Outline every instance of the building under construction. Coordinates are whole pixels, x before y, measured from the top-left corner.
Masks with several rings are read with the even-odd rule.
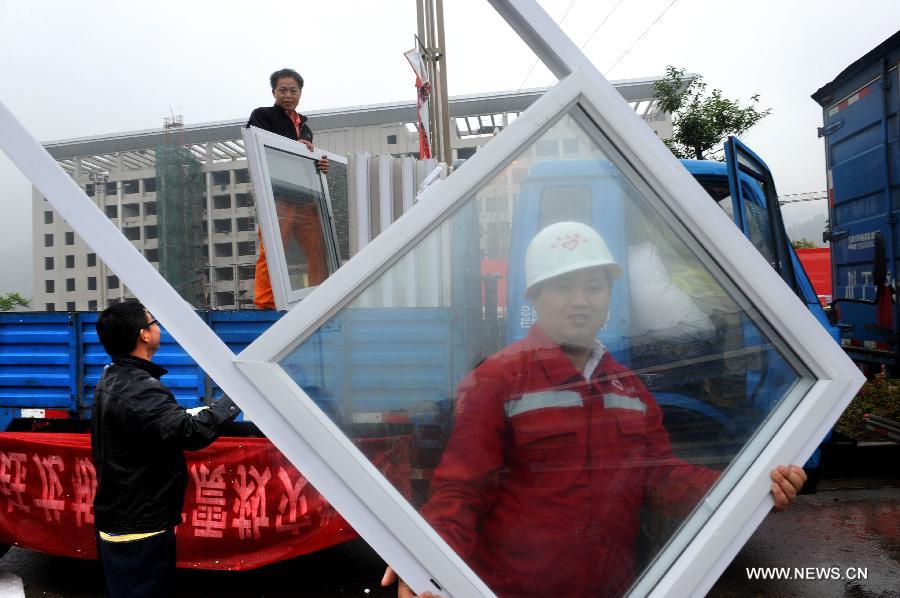
[[[166,141],[155,148],[156,166],[156,191],[159,271],[180,295],[194,305],[202,305],[205,301],[202,273],[206,260],[201,258],[203,225],[201,208],[204,198],[205,186],[201,163],[183,143],[183,120],[180,115],[165,119]]]

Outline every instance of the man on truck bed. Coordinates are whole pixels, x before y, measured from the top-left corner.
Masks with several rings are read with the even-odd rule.
[[[270,74],[270,84],[275,102],[274,106],[255,108],[248,119],[247,127],[253,126],[298,141],[313,152],[313,133],[307,123],[307,117],[297,112],[304,83],[303,78],[294,70],[285,68]],[[325,241],[316,204],[308,202],[294,202],[287,198],[275,197],[276,207],[282,239],[294,237],[305,255],[310,286],[319,285],[328,275]],[[261,309],[276,309],[262,238],[259,232],[259,253],[256,265],[254,297],[254,304]],[[317,161],[318,169],[325,174],[328,170],[328,159],[324,156]]]
[[[98,483],[94,506],[97,548],[110,597],[155,598],[173,595],[176,558],[174,527],[180,523],[188,475],[183,451],[203,449],[220,435],[222,426],[236,417],[240,411],[226,395],[211,406],[187,410],[178,405],[172,393],[159,379],[167,371],[151,361],[159,346],[160,325],[140,302],[134,301],[113,305],[102,312],[96,324],[97,334],[113,362],[106,366],[96,388],[92,417],[91,442]]]
[[[459,384],[453,431],[432,480],[429,500],[421,511],[425,518],[498,596],[613,596],[622,594],[633,580],[636,568],[635,545],[639,530],[639,511],[646,500],[671,515],[686,516],[716,480],[717,471],[683,462],[672,454],[660,407],[636,376],[614,358],[596,338],[607,319],[612,283],[622,272],[600,235],[586,224],[565,221],[545,227],[530,243],[525,257],[526,293],[538,315],[527,337],[488,358]],[[806,478],[800,467],[779,467],[771,473],[776,511],[788,507]],[[382,585],[392,583],[396,576],[388,568]],[[413,595],[401,581],[400,596]]]

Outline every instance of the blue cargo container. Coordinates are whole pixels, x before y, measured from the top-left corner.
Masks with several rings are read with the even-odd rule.
[[[884,364],[896,374],[900,352],[898,312],[893,300],[900,242],[897,215],[900,210],[900,136],[898,66],[900,59],[900,36],[898,32],[848,67],[833,80],[811,96],[823,108],[823,125],[818,134],[825,138],[830,231],[826,231],[824,240],[830,241],[832,249],[833,314],[841,331],[841,344],[852,358],[871,370]]]

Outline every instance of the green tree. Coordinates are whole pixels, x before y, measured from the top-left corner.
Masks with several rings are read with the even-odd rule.
[[[800,239],[791,241],[791,245],[792,245],[794,249],[817,248],[818,246],[816,243],[804,237]]]
[[[760,110],[758,106],[759,94],[752,96],[749,105],[742,107],[738,101],[725,98],[718,88],[706,94],[706,85],[701,76],[685,77],[685,70],[668,65],[665,78],[653,84],[652,94],[659,109],[671,113],[673,117],[673,136],[663,141],[678,158],[710,159],[708,152],[730,135],[740,136],[769,114],[771,109]]]
[[[15,292],[10,292],[0,296],[0,311],[11,311],[18,306],[25,307],[29,307],[31,302]]]

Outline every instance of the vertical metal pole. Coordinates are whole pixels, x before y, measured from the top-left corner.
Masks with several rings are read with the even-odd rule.
[[[418,52],[420,44],[424,53],[423,60],[426,75],[432,86],[432,92],[428,99],[429,109],[429,117],[427,125],[429,129],[429,137],[428,142],[433,154],[435,150],[435,139],[434,135],[435,127],[435,118],[436,112],[434,98],[434,80],[430,48],[431,44],[428,37],[427,14],[425,2],[429,2],[432,0],[416,0],[417,18],[417,27],[418,35],[416,48]]]
[[[418,40],[423,46],[427,47],[427,42],[425,33],[424,8],[423,2],[426,0],[416,0],[417,20],[417,24]]]
[[[434,157],[440,160],[442,153],[442,144],[440,122],[440,97],[442,92],[438,76],[435,58],[435,29],[434,0],[425,0],[426,57],[426,61],[431,87],[430,101],[431,105],[429,112],[431,143]]]
[[[444,30],[443,11],[443,0],[436,0],[438,43],[438,49],[439,53],[438,64],[440,72],[440,80],[441,94],[440,99],[441,105],[440,120],[442,144],[441,146],[443,153],[442,157],[444,162],[450,167],[452,167],[452,147],[449,122],[450,118],[448,94],[446,50]]]
[[[429,100],[429,116],[430,142],[433,157],[449,165],[452,161],[452,144],[450,132],[449,98],[447,88],[447,66],[444,47],[445,43],[443,12],[443,0],[417,0],[417,22],[419,41],[424,48],[425,67],[431,86],[431,92]]]

